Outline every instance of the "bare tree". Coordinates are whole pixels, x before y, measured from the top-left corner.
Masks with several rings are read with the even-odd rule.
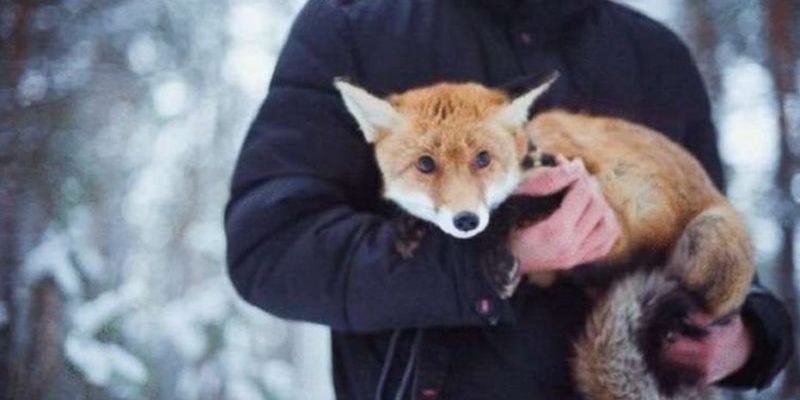
[[[797,95],[796,71],[798,56],[797,46],[795,40],[797,33],[793,31],[798,24],[794,16],[793,2],[774,0],[764,0],[763,5],[765,14],[764,27],[768,44],[768,65],[773,83],[780,138],[780,158],[776,181],[781,211],[785,213],[782,226],[783,236],[783,246],[778,259],[778,270],[781,294],[791,308],[796,327],[800,315],[798,290],[795,274],[795,238],[797,233],[798,209],[791,192],[792,182],[799,172],[800,162],[796,149],[797,132],[793,132],[792,119],[800,117],[795,111],[794,116],[790,116],[789,103],[792,97]],[[793,398],[800,394],[800,352],[794,356],[787,370],[782,394],[783,398]]]
[[[717,49],[719,45],[719,32],[712,14],[712,4],[707,1],[684,0],[682,9],[684,24],[682,28],[686,33],[688,41],[708,88],[711,98],[716,101],[721,91],[721,69],[717,57]]]
[[[0,87],[5,88],[5,95],[0,100],[0,303],[4,316],[0,325],[0,397],[7,399],[37,399],[43,396],[42,390],[52,383],[54,373],[62,367],[63,321],[61,315],[64,299],[56,284],[50,278],[33,283],[33,287],[27,287],[22,269],[25,255],[39,243],[50,221],[55,215],[55,194],[59,189],[61,176],[50,162],[60,154],[51,154],[54,135],[53,122],[63,109],[63,102],[57,101],[26,104],[19,94],[25,90],[27,69],[34,60],[41,60],[47,41],[47,31],[33,28],[34,15],[43,4],[32,0],[19,0],[8,8],[13,16],[10,33],[6,40],[0,41],[0,50],[3,54],[3,73],[0,77]]]

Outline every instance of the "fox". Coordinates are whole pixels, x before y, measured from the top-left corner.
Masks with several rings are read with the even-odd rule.
[[[685,149],[651,128],[623,119],[557,109],[540,112],[529,119],[530,107],[559,78],[557,73],[521,95],[513,98],[503,91],[468,82],[440,82],[380,98],[343,78],[333,80],[344,104],[373,151],[383,184],[382,195],[417,221],[432,225],[458,239],[485,238],[493,241],[506,252],[512,230],[531,224],[558,207],[562,195],[537,198],[513,193],[516,188],[539,169],[554,165],[555,155],[582,160],[588,172],[596,178],[604,196],[618,219],[621,233],[608,254],[599,262],[563,273],[536,273],[526,277],[538,286],[550,286],[557,280],[579,277],[582,270],[600,271],[605,283],[586,281],[595,300],[581,336],[575,341],[571,372],[579,390],[588,399],[709,399],[720,395],[712,389],[699,384],[699,372],[679,370],[662,359],[662,350],[674,331],[700,337],[708,332],[685,322],[690,313],[703,311],[722,324],[729,320],[742,306],[755,273],[751,241],[743,219],[712,181],[699,162]],[[415,240],[424,240],[421,231],[415,230]],[[413,251],[414,245],[402,247],[403,252]]]

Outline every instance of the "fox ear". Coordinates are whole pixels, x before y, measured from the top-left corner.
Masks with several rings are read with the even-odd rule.
[[[516,128],[521,127],[527,122],[529,110],[535,100],[548,90],[553,83],[558,79],[559,73],[555,71],[547,77],[545,81],[523,95],[518,97],[500,109],[496,115],[496,118],[502,125]]]
[[[341,78],[337,78],[334,82],[335,86],[339,91],[348,110],[356,120],[360,127],[366,139],[369,143],[373,143],[377,138],[378,132],[382,130],[388,130],[402,120],[401,114],[387,101],[379,98],[373,95],[361,88],[347,82]]]

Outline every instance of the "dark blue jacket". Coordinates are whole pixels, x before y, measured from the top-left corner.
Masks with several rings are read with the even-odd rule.
[[[569,341],[579,330],[588,305],[581,291],[565,282],[547,290],[524,285],[510,301],[499,300],[478,269],[479,249],[471,243],[432,232],[412,259],[402,260],[393,249],[395,231],[379,195],[380,179],[371,151],[331,84],[335,77],[347,77],[380,95],[441,81],[473,81],[513,91],[527,88],[555,69],[562,77],[537,105],[537,110],[558,107],[622,117],[650,126],[685,146],[700,159],[718,184],[722,183],[722,172],[706,92],[686,47],[665,27],[622,6],[603,0],[311,0],[297,19],[277,65],[269,93],[245,141],[233,179],[232,194],[226,214],[230,278],[241,295],[249,302],[279,317],[321,323],[332,328],[336,392],[341,399],[373,399],[383,365],[389,365],[385,381],[386,397],[394,394],[400,384],[416,328],[425,328],[411,380],[414,398],[483,399],[561,399],[575,396],[568,372]],[[791,336],[788,315],[777,299],[760,290],[749,297],[744,314],[757,336],[756,354],[746,368],[727,382],[732,385],[761,387],[769,383],[788,358]],[[401,328],[391,362],[386,361],[392,331]]]

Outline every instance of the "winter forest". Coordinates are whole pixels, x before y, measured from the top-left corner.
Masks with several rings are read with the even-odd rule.
[[[331,399],[328,334],[324,327],[282,321],[250,307],[238,299],[225,274],[222,212],[237,151],[269,83],[271,71],[292,20],[304,0],[6,0],[0,6],[0,399]],[[731,200],[743,211],[754,234],[762,282],[788,302],[796,322],[800,317],[800,270],[795,243],[800,244],[800,4],[792,0],[630,0],[626,3],[669,25],[690,45],[712,96]],[[788,370],[766,392],[732,394],[732,398],[800,399],[800,342]]]

